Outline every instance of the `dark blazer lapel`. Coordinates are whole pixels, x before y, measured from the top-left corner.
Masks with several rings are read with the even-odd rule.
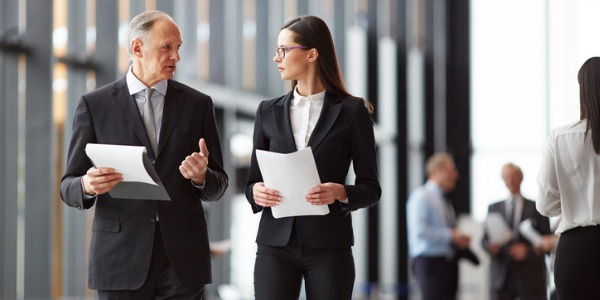
[[[166,144],[175,126],[177,118],[180,112],[183,105],[185,95],[182,93],[180,88],[173,87],[173,85],[170,80],[167,87],[167,91],[165,96],[162,120],[159,136],[158,152],[159,154]]]
[[[311,147],[313,152],[315,151],[321,142],[330,130],[337,119],[342,109],[342,102],[340,98],[336,96],[326,93],[321,114],[313,131],[307,145]]]
[[[291,125],[290,114],[290,107],[293,97],[293,92],[289,92],[281,101],[274,106],[274,118],[277,124],[275,124],[281,133],[281,136],[284,143],[289,149],[289,152],[295,152],[297,149],[294,139],[293,133]]]
[[[150,157],[153,157],[152,148],[148,136],[146,132],[140,112],[133,95],[130,95],[125,78],[115,83],[114,88],[113,95],[116,102],[124,116],[129,122],[131,129],[137,136],[141,142],[148,150],[147,152]]]

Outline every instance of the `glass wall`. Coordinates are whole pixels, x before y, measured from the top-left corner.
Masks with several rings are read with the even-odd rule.
[[[489,203],[504,199],[508,194],[500,175],[501,166],[510,161],[520,166],[525,174],[521,192],[525,197],[533,199],[537,197],[536,177],[546,136],[551,128],[579,119],[579,101],[577,71],[587,58],[600,55],[600,41],[597,37],[600,19],[595,16],[600,12],[600,2],[589,0],[562,1],[556,0],[522,0],[490,1],[472,0],[472,83],[472,127],[471,131],[473,147],[472,166],[472,214],[478,221],[484,221]]]

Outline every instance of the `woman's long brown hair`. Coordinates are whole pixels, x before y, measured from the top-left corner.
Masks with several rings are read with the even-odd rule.
[[[346,96],[352,96],[346,89],[341,73],[331,33],[325,22],[321,19],[315,16],[307,15],[309,16],[300,16],[287,21],[280,29],[288,29],[295,33],[295,42],[300,45],[312,48],[316,48],[319,54],[317,71],[323,85],[327,92],[335,95]],[[372,114],[373,107],[370,102],[364,100],[366,106]],[[297,84],[297,80],[291,80],[292,90]]]
[[[596,154],[600,154],[600,57],[592,57],[583,64],[578,73],[578,80],[580,87],[580,120],[587,119],[586,132],[586,138],[588,131],[591,131],[592,143]]]

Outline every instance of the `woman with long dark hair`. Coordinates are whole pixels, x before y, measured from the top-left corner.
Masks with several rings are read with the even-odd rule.
[[[254,272],[255,299],[298,299],[303,279],[308,299],[351,299],[355,275],[354,263],[352,254],[353,234],[351,212],[358,209],[373,206],[378,202],[381,192],[377,176],[377,162],[372,118],[370,114],[372,107],[366,100],[351,96],[345,88],[338,63],[331,33],[323,20],[314,16],[300,16],[289,21],[281,27],[274,59],[283,80],[291,80],[292,90],[285,95],[261,102],[257,111],[254,132],[254,147],[247,185],[246,196],[254,213],[262,213],[256,241],[258,246]],[[291,153],[311,146],[321,183],[301,195],[311,205],[328,205],[329,214],[316,216],[294,216],[279,218],[273,216],[271,208],[288,199],[282,198],[279,192],[265,185],[256,157],[256,149],[281,153]],[[354,184],[345,184],[351,162],[356,175]]]
[[[538,177],[538,184],[540,189],[537,207],[541,214],[549,217],[560,216],[560,222],[556,232],[560,237],[556,253],[554,276],[557,294],[560,300],[600,299],[600,225],[600,192],[600,57],[592,57],[585,62],[579,70],[578,77],[580,88],[580,120],[576,122],[554,129],[549,136]]]

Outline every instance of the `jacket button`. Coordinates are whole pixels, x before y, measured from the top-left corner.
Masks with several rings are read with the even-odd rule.
[[[152,165],[155,165],[155,159],[152,159],[150,160]]]
[[[148,220],[150,223],[154,223],[156,221],[154,217],[149,217]]]

